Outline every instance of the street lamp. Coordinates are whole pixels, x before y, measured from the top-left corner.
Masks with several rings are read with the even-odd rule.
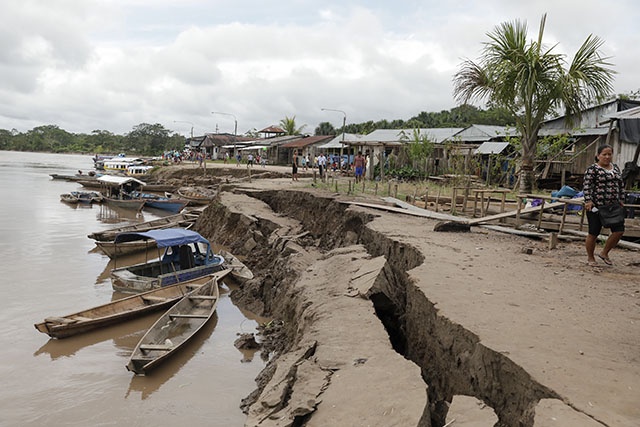
[[[341,110],[335,109],[325,108],[321,108],[321,111],[329,111],[338,112],[343,114],[343,124],[342,131],[343,129],[342,138],[342,142],[340,152],[340,163],[339,165],[341,169],[341,166],[342,158],[343,154],[343,150],[345,141],[346,123],[346,112]]]
[[[191,138],[193,138],[193,135],[194,123],[193,123],[189,121],[174,120],[173,122],[176,123],[184,123],[191,124]]]
[[[235,158],[236,153],[236,149],[237,131],[237,119],[235,115],[230,113],[222,112],[216,112],[214,111],[210,113],[212,114],[216,114],[225,115],[233,117],[234,121],[234,147],[233,152]]]

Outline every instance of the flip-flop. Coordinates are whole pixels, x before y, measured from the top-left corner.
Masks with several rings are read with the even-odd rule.
[[[588,266],[593,267],[597,267],[598,265],[596,261],[589,261],[587,262]]]
[[[607,265],[612,266],[613,264],[613,262],[607,257],[601,256],[603,255],[598,254],[597,256]]]

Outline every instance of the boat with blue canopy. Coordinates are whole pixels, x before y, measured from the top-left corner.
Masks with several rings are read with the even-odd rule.
[[[116,291],[137,293],[194,279],[225,269],[225,259],[220,255],[214,254],[209,241],[195,231],[179,228],[170,228],[139,232],[127,232],[118,234],[114,240],[115,244],[137,241],[152,240],[156,242],[157,254],[152,261],[114,269],[111,273],[112,287]]]

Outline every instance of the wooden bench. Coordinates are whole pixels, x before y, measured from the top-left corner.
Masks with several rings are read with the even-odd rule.
[[[161,297],[150,295],[148,296],[141,296],[142,299],[146,302],[155,303],[159,303],[166,302],[168,298]]]
[[[140,347],[139,347],[141,351],[169,351],[173,349],[175,347],[162,344],[141,344]]]
[[[208,315],[188,314],[169,314],[170,319],[180,318],[195,319],[204,319],[209,317]]]

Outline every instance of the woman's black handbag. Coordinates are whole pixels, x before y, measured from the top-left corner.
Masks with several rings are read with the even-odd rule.
[[[605,206],[598,207],[598,212],[602,226],[608,228],[623,223],[625,217],[624,213],[624,209],[621,205],[617,204],[613,204]]]

